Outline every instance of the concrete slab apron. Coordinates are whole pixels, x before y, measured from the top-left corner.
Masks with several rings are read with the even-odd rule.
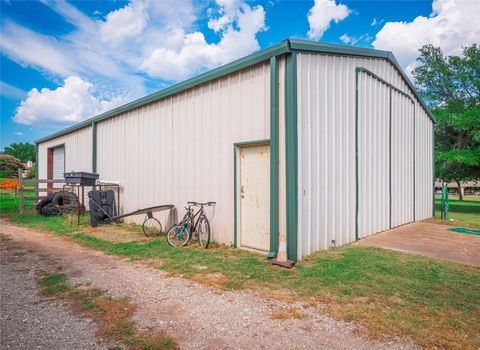
[[[36,254],[49,254],[62,268],[75,283],[91,283],[93,287],[98,287],[117,297],[128,296],[139,307],[134,319],[145,329],[163,330],[177,339],[182,349],[322,349],[401,349],[417,348],[411,341],[397,340],[383,343],[370,340],[355,334],[354,329],[362,331],[354,324],[337,321],[322,314],[314,307],[303,308],[302,304],[293,305],[300,308],[305,315],[304,319],[275,320],[271,318],[272,310],[292,306],[276,301],[264,299],[249,291],[220,292],[185,279],[167,276],[164,272],[81,247],[72,242],[51,235],[17,227],[6,222],[1,222],[1,231],[26,249],[32,250]]]
[[[362,246],[372,246],[404,252],[430,257],[442,260],[450,261],[480,267],[480,236],[447,231],[451,226],[422,222],[405,225],[382,233],[368,237],[357,242],[356,244]]]

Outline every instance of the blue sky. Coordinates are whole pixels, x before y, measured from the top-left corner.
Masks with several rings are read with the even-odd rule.
[[[341,1],[334,0],[288,1],[251,1],[233,0],[199,1],[193,0],[169,1],[27,1],[1,0],[1,86],[1,149],[13,142],[31,142],[50,133],[152,92],[162,89],[174,83],[292,37],[394,51],[401,65],[409,72],[414,67],[417,50],[424,44],[431,43],[442,48],[446,54],[460,54],[462,46],[480,41],[480,1],[443,0],[427,1]]]

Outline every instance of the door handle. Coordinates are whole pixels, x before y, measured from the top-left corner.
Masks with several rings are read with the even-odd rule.
[[[244,195],[244,185],[241,185],[241,190],[240,191],[242,200],[245,196]]]

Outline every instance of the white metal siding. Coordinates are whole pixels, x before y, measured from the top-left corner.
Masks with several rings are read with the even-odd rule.
[[[60,147],[55,147],[53,150],[53,179],[60,179],[64,178],[65,166],[65,147],[63,146],[58,146]]]
[[[432,157],[433,149],[433,125],[427,116],[425,111],[417,103],[416,110],[416,115],[415,120],[416,124],[415,137],[416,141],[415,170],[416,175],[415,190],[415,217],[416,221],[423,220],[432,217],[433,213],[432,205],[433,201],[433,161]]]
[[[121,211],[126,212],[151,205],[172,203],[177,207],[179,217],[183,216],[185,203],[190,200],[203,201],[217,201],[217,207],[206,209],[212,225],[213,240],[229,244],[233,242],[234,191],[233,186],[233,143],[269,138],[270,107],[269,102],[270,92],[269,64],[265,63],[232,74],[98,123],[97,130],[97,169],[102,179],[120,181],[123,191],[121,197]],[[144,217],[135,217],[132,221],[140,222]],[[164,223],[167,218],[160,216]]]
[[[413,180],[413,160],[414,135],[413,124],[413,104],[407,97],[395,91],[392,91],[392,189],[392,227],[412,222],[414,219],[414,211],[413,194],[414,189]]]
[[[333,239],[337,245],[355,241],[355,67],[364,67],[413,97],[413,93],[393,66],[385,60],[381,59],[339,56],[314,53],[301,53],[297,55],[298,141],[298,256],[302,257],[318,250],[329,248]],[[369,162],[373,162],[372,158],[362,158],[359,175],[363,173],[363,187],[365,191],[373,190],[359,202],[367,216],[359,218],[359,228],[363,227],[363,233],[368,234],[381,231],[389,220],[387,211],[380,206],[385,200],[384,192],[385,182],[378,183],[377,189],[367,176],[372,175],[379,179],[385,168],[385,152],[376,148],[385,144],[385,140],[381,138],[380,131],[369,130],[369,136],[374,139],[367,141],[366,135],[361,139],[365,141],[358,146],[372,151],[372,156],[380,157],[380,165],[374,174],[366,173]],[[416,220],[430,217],[432,212],[431,187],[432,172],[431,159],[431,133],[432,123],[417,100],[416,108],[419,112],[416,121],[417,125],[423,125],[416,132],[416,146],[416,184],[417,196],[416,212],[420,214]],[[380,113],[386,107],[379,101],[368,107],[375,109],[373,114],[369,111],[361,127],[366,129],[368,123],[378,120]],[[412,195],[413,168],[409,168],[411,176],[406,181]],[[371,89],[377,89],[375,93],[384,94],[383,88],[377,85],[371,84]],[[413,154],[413,149],[407,149],[402,153],[406,157]],[[406,215],[402,219],[408,222],[410,218]],[[380,128],[384,130],[386,125],[381,124]],[[411,200],[405,197],[404,202]]]
[[[65,171],[84,171],[91,172],[92,166],[92,134],[91,127],[89,126],[60,137],[38,144],[38,159],[37,163],[38,169],[38,174],[40,179],[46,179],[47,175],[48,149],[56,146],[64,145],[65,159]]]
[[[390,87],[361,71],[358,75],[358,167],[359,184],[358,193],[359,198],[358,227],[358,237],[362,238],[381,231],[387,230],[390,226],[389,202],[390,198],[389,185],[389,163],[390,159],[389,150],[389,127]]]

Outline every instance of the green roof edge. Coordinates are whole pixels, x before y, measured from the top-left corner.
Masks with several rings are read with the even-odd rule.
[[[189,79],[171,86],[167,88],[138,99],[86,120],[42,138],[35,141],[36,144],[45,142],[92,125],[92,123],[96,123],[133,109],[159,100],[224,76],[253,65],[269,60],[271,57],[281,55],[293,51],[303,51],[335,54],[368,57],[383,58],[391,62],[413,92],[420,103],[435,124],[435,120],[430,110],[423,101],[411,82],[398,63],[394,56],[391,52],[365,48],[360,48],[334,44],[321,43],[297,39],[287,39],[277,44],[227,64],[198,75]]]

